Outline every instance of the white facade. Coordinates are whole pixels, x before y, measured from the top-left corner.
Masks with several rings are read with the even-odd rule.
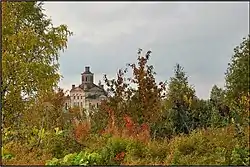
[[[98,108],[102,100],[106,99],[106,93],[103,87],[103,85],[95,85],[93,82],[94,78],[94,74],[90,72],[89,67],[85,67],[85,72],[81,74],[82,82],[77,88],[75,85],[72,85],[72,90],[71,88],[70,93],[66,100],[65,104],[65,108],[67,109],[72,108],[75,106],[80,108],[82,112],[83,110],[85,110],[87,115],[91,112],[91,109]]]

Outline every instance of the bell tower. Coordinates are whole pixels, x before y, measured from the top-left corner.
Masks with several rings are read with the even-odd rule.
[[[90,67],[86,66],[85,69],[85,71],[81,74],[82,78],[82,84],[93,84],[94,74],[90,72]]]

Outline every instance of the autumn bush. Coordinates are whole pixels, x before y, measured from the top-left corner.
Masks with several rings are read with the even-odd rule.
[[[27,146],[19,142],[9,142],[3,146],[3,151],[4,149],[5,154],[9,155],[9,157],[3,158],[3,164],[8,165],[45,165],[45,161],[48,159],[50,159],[54,156],[46,152],[45,152],[41,149],[37,148],[39,149],[29,150]]]
[[[241,147],[241,149],[245,150],[244,155],[245,156],[241,155],[243,159],[236,161],[239,163],[236,165],[246,165],[246,158],[249,154],[249,142],[247,138],[249,135],[248,127],[245,127],[245,131],[246,133],[244,137],[239,141],[235,136],[235,128],[231,125],[226,127],[215,129],[210,128],[206,130],[193,131],[190,135],[186,136],[187,135],[181,135],[173,138],[169,144],[170,150],[170,154],[173,157],[169,160],[168,164],[187,165],[233,165],[235,160],[235,150],[238,146],[239,142],[243,144],[244,146]]]
[[[77,151],[79,152],[80,151],[85,147],[77,141],[74,137],[72,133],[66,132],[62,133],[64,134],[55,135],[54,133],[49,133],[44,139],[43,149],[53,155],[53,157],[60,158],[70,153]]]
[[[68,154],[77,151],[81,151],[84,147],[76,141],[72,133],[72,132],[60,130],[57,128],[53,131],[45,131],[44,129],[40,130],[33,128],[32,135],[29,134],[27,139],[20,141],[16,140],[10,141],[4,141],[3,148],[5,157],[4,162],[6,164],[17,164],[15,165],[24,164],[31,164],[35,165],[37,164],[44,165],[46,160],[51,159],[51,157],[55,157],[59,158],[63,157]]]
[[[82,122],[80,122],[77,124],[75,126],[74,134],[77,141],[80,143],[86,139],[87,139],[88,135],[89,137],[90,131],[90,122],[86,120]]]
[[[230,125],[226,127],[216,129],[212,128],[196,130],[189,134],[181,134],[168,140],[152,140],[145,143],[136,139],[126,137],[110,136],[95,136],[95,142],[99,140],[103,143],[96,145],[93,144],[91,149],[82,149],[87,154],[91,154],[95,155],[97,159],[94,161],[96,165],[248,165],[249,155],[249,142],[247,139],[249,136],[249,127],[244,128],[245,135],[239,138],[236,135],[234,125]],[[60,160],[53,159],[49,162],[55,161],[59,164],[76,165],[80,164],[73,163],[74,159],[67,161],[72,161],[71,163],[65,161],[65,157]]]
[[[147,158],[150,159],[151,162],[155,163],[159,163],[163,164],[164,160],[166,159],[169,154],[169,149],[168,140],[154,140],[156,141],[152,141],[148,143],[147,148],[148,148],[147,151]]]
[[[146,149],[146,145],[143,143],[135,140],[123,138],[115,137],[110,137],[109,139],[108,137],[106,144],[104,145],[100,148],[92,148],[96,150],[92,150],[86,149],[85,151],[78,153],[74,153],[67,155],[63,158],[58,159],[56,158],[50,159],[52,160],[47,161],[47,165],[80,165],[84,164],[88,165],[118,165],[123,163],[124,164],[127,162],[132,162],[138,158],[141,159],[146,157],[147,150]],[[92,162],[90,161],[89,156],[90,156],[92,155],[96,158],[92,158]],[[86,158],[83,157],[83,153],[84,155]],[[90,155],[88,156],[85,155]]]

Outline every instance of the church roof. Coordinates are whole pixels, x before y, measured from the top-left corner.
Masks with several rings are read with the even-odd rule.
[[[80,74],[94,74],[90,72],[90,71],[86,71]]]
[[[96,88],[100,89],[101,90],[105,93],[107,92],[103,89],[105,88],[101,88],[103,87],[97,85],[93,83],[88,83],[90,84],[81,84],[77,87],[71,89],[70,92],[80,88],[81,89],[84,91],[91,91],[91,89]]]

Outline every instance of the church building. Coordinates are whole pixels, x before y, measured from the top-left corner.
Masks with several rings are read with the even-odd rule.
[[[79,107],[81,110],[82,112],[84,108],[84,110],[88,116],[92,109],[97,108],[98,108],[101,102],[101,101],[106,99],[106,92],[104,89],[103,85],[99,84],[99,85],[94,84],[94,74],[90,71],[90,67],[85,67],[85,71],[81,74],[81,84],[78,85],[80,86],[73,85],[69,93],[71,93],[67,96],[65,104],[65,109],[68,110],[69,108],[73,108],[75,106]]]

